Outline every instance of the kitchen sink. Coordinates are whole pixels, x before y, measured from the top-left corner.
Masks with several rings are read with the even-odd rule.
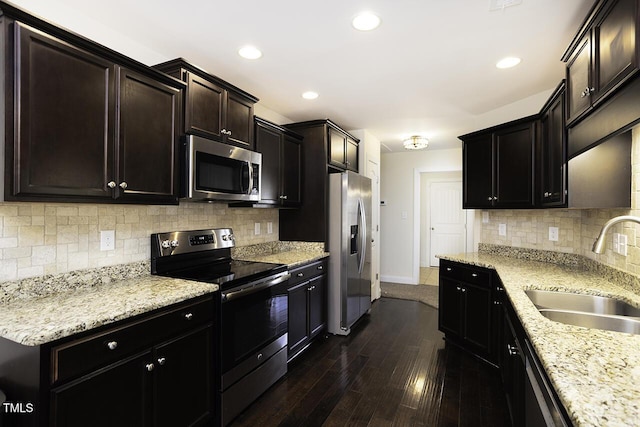
[[[623,301],[613,298],[581,294],[554,291],[534,290],[526,290],[525,292],[530,299],[539,310],[546,309],[574,311],[605,315],[631,316],[640,318],[640,309],[633,306]]]
[[[555,291],[533,290],[525,290],[527,295],[542,315],[551,320],[567,324],[591,328],[636,334],[640,334],[640,309],[620,300],[614,298]]]
[[[640,334],[640,318],[611,315],[606,315],[576,311],[545,309],[539,309],[541,314],[551,320],[567,324],[598,329],[636,334]]]

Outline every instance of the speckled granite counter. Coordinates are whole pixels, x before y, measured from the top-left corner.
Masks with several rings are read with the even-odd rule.
[[[237,247],[232,249],[232,258],[240,260],[285,264],[292,268],[328,257],[329,253],[324,251],[324,243],[306,242],[270,242],[261,244],[242,247]]]
[[[216,291],[219,287],[210,284],[150,275],[149,263],[138,263],[70,273],[11,282],[0,283],[0,336],[24,345],[33,346],[39,345],[74,334]]]
[[[580,262],[572,262],[568,265],[510,257],[493,253],[470,253],[466,254],[439,256],[440,258],[489,268],[496,270],[513,305],[552,383],[574,424],[578,426],[623,426],[640,425],[640,335],[635,335],[574,326],[552,321],[542,316],[523,291],[527,289],[557,290],[615,297],[640,307],[640,295],[637,288],[637,277],[630,277],[626,280],[616,280],[625,274],[613,271],[611,275]]]

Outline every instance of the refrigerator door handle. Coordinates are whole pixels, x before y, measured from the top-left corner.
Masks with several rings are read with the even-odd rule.
[[[367,219],[365,215],[365,208],[362,199],[358,199],[358,209],[360,226],[359,227],[360,230],[361,244],[359,252],[359,261],[358,272],[362,273],[366,256],[367,241],[368,235],[366,224],[367,223]]]

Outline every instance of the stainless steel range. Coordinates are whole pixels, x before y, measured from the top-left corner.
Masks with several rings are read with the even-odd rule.
[[[216,405],[220,423],[226,425],[268,388],[287,372],[287,281],[290,276],[286,265],[232,260],[230,249],[236,245],[232,230],[227,228],[161,233],[151,235],[151,262],[152,274],[188,279],[196,281],[219,284],[220,290],[216,305],[215,339]]]

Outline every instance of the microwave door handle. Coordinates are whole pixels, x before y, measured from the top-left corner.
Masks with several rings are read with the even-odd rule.
[[[253,176],[253,170],[252,165],[250,161],[247,161],[248,175],[248,182],[246,194],[250,195],[252,190]]]

